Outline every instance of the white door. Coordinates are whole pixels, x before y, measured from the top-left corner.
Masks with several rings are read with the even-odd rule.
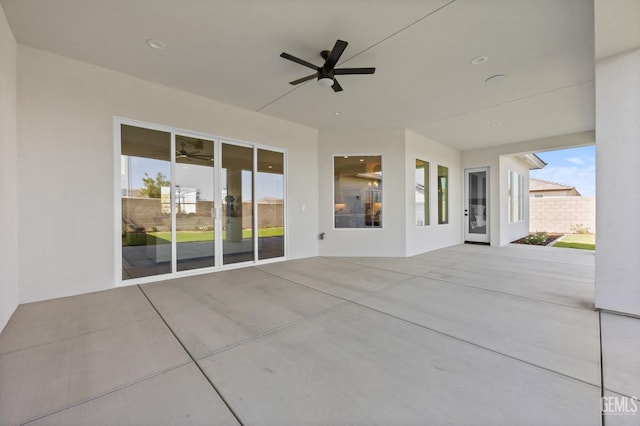
[[[490,243],[489,230],[489,167],[483,167],[481,168],[465,169],[465,203],[464,207],[465,237],[466,242]]]

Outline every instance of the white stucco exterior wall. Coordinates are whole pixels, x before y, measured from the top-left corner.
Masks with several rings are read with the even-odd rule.
[[[16,249],[20,230],[18,211],[17,186],[17,147],[16,116],[17,82],[16,78],[17,56],[17,47],[15,39],[7,21],[3,10],[0,5],[0,198],[1,202],[0,215],[0,224],[2,224],[2,237],[0,245],[0,333],[18,305],[18,253]]]
[[[499,246],[507,244],[516,239],[527,234],[528,230],[528,218],[523,223],[512,226],[508,223],[507,206],[507,178],[508,170],[501,170],[509,167],[510,161],[502,162],[501,157],[520,153],[559,149],[593,144],[595,140],[595,135],[593,131],[581,132],[538,139],[535,139],[481,149],[464,151],[461,154],[461,166],[462,170],[479,167],[490,167],[490,199],[489,206],[490,238],[492,246]],[[528,172],[523,175],[525,179],[525,192],[528,192]]]
[[[318,148],[320,232],[325,233],[325,238],[320,243],[320,256],[385,256],[396,257],[405,255],[405,216],[404,209],[406,201],[404,187],[404,129],[396,128],[383,128],[377,129],[320,129],[319,134],[319,143]],[[382,228],[334,229],[334,155],[381,155],[383,180],[382,199]]]
[[[504,245],[528,235],[529,231],[529,168],[522,162],[512,156],[501,156],[499,160],[500,168],[500,223],[500,245]],[[523,176],[523,190],[521,196],[523,199],[523,220],[511,223],[509,220],[509,199],[508,195],[509,183],[509,170]]]
[[[605,309],[640,316],[640,203],[640,122],[640,49],[596,61],[596,103],[597,179],[596,183],[597,201],[596,219],[598,234],[596,256],[596,307]]]
[[[405,216],[406,226],[406,255],[410,256],[424,252],[462,243],[462,215],[463,179],[460,164],[460,151],[425,137],[411,130],[406,130],[406,142],[405,179],[406,203]],[[430,162],[430,186],[429,191],[430,203],[430,226],[416,226],[415,191],[415,163],[416,159]],[[437,169],[438,165],[449,167],[449,224],[438,224],[437,185]]]
[[[20,45],[18,49],[18,154],[20,161],[18,172],[19,216],[23,225],[18,243],[20,284],[20,303],[111,288],[114,284],[114,234],[121,224],[114,224],[114,158],[113,117],[117,116],[288,149],[288,189],[287,230],[290,258],[318,255],[318,217],[317,130],[225,104],[43,51]]]

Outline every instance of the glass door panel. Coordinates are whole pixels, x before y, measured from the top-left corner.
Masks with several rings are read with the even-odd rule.
[[[258,227],[258,260],[285,256],[284,235],[284,153],[258,149],[257,154],[256,196]]]
[[[175,197],[176,239],[177,271],[211,267],[215,266],[215,258],[214,213],[215,209],[214,174],[214,145],[212,141],[176,135]]]
[[[227,143],[222,143],[222,163],[221,174],[222,196],[222,211],[223,265],[249,261],[254,261],[253,203],[253,148],[234,145]]]
[[[465,170],[465,223],[465,241],[478,242],[489,242],[488,225],[488,167],[481,169],[471,169]]]
[[[121,125],[121,208],[122,230],[122,280],[170,273],[172,264],[171,231],[171,133],[125,125]]]

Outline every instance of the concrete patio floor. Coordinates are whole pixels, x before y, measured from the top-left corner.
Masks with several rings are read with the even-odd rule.
[[[513,245],[500,248],[472,245],[460,245],[407,258],[313,258],[276,263],[21,305],[0,337],[0,424],[66,425],[203,424],[331,425],[335,424],[526,425],[599,425],[601,388],[599,314],[594,309],[594,252]]]

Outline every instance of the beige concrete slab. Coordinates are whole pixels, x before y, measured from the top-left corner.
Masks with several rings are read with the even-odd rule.
[[[594,310],[594,300],[595,288],[594,284],[571,280],[565,280],[557,278],[548,278],[542,279],[536,275],[517,273],[490,273],[494,271],[482,273],[476,269],[465,270],[448,267],[432,271],[424,275],[425,277],[453,283],[487,289],[539,300],[587,309]]]
[[[253,293],[247,296],[227,300],[221,303],[200,304],[195,302],[188,308],[164,312],[164,306],[171,305],[172,301],[165,298],[175,296],[175,292],[169,294],[161,290],[162,286],[144,287],[151,301],[158,307],[161,314],[191,354],[197,359],[201,358],[227,346],[232,345],[330,308],[344,301],[343,300],[287,281],[287,286],[267,291]],[[190,296],[197,294],[187,287]],[[175,286],[174,290],[179,291],[183,286]]]
[[[630,397],[634,396],[640,398],[640,319],[602,312],[601,317],[603,366],[604,388]]]
[[[304,285],[333,295],[342,298],[350,300],[356,300],[367,295],[396,285],[413,277],[412,275],[395,272],[382,269],[363,267],[362,269],[327,273],[322,278],[306,277],[298,277],[296,282],[300,283]]]
[[[588,382],[596,385],[600,385],[600,373],[598,317],[597,312],[567,307],[474,288],[461,286],[425,278],[415,278],[410,281],[363,299],[359,303],[481,346]]]
[[[338,258],[336,259],[370,268],[376,268],[401,273],[413,275],[422,275],[434,270],[450,265],[452,262],[444,262],[436,260],[425,261],[424,259],[404,258],[373,258],[369,257],[357,258],[350,257],[348,258]]]
[[[141,286],[146,294],[154,297],[153,302],[156,308],[160,310],[165,314],[176,313],[197,308],[212,306],[236,298],[245,297],[256,293],[263,292],[288,286],[292,283],[287,280],[264,273],[253,268],[247,268],[229,271],[186,277],[168,281],[146,284]]]
[[[188,362],[188,357],[159,317],[145,320],[60,341],[0,355],[0,410],[4,424],[15,424],[44,415],[95,397],[119,387]]]
[[[538,276],[542,278],[571,280],[589,283],[594,283],[594,278],[595,270],[593,265],[579,265],[560,262],[542,261],[527,259],[522,259],[508,258],[508,260],[486,254],[488,255],[476,255],[466,260],[462,263],[452,265],[451,268],[472,271],[485,274],[524,274]]]
[[[201,362],[205,372],[221,389],[225,397],[245,424],[368,424],[535,425],[554,424],[587,426],[600,424],[599,406],[600,392],[598,388],[474,346],[364,308],[347,304],[329,312],[207,358]]]
[[[138,425],[239,425],[237,421],[205,378],[194,364],[191,363],[148,379],[63,411],[45,417],[29,424],[36,425],[68,426],[73,425],[117,426]]]
[[[324,257],[315,257],[256,266],[256,269],[296,282],[302,282],[309,279],[319,279],[329,274],[359,270],[364,268],[364,266]]]
[[[12,317],[4,332],[0,334],[0,354],[70,338],[97,331],[103,330],[158,316],[144,296],[136,286],[132,286],[75,296],[20,305]]]

